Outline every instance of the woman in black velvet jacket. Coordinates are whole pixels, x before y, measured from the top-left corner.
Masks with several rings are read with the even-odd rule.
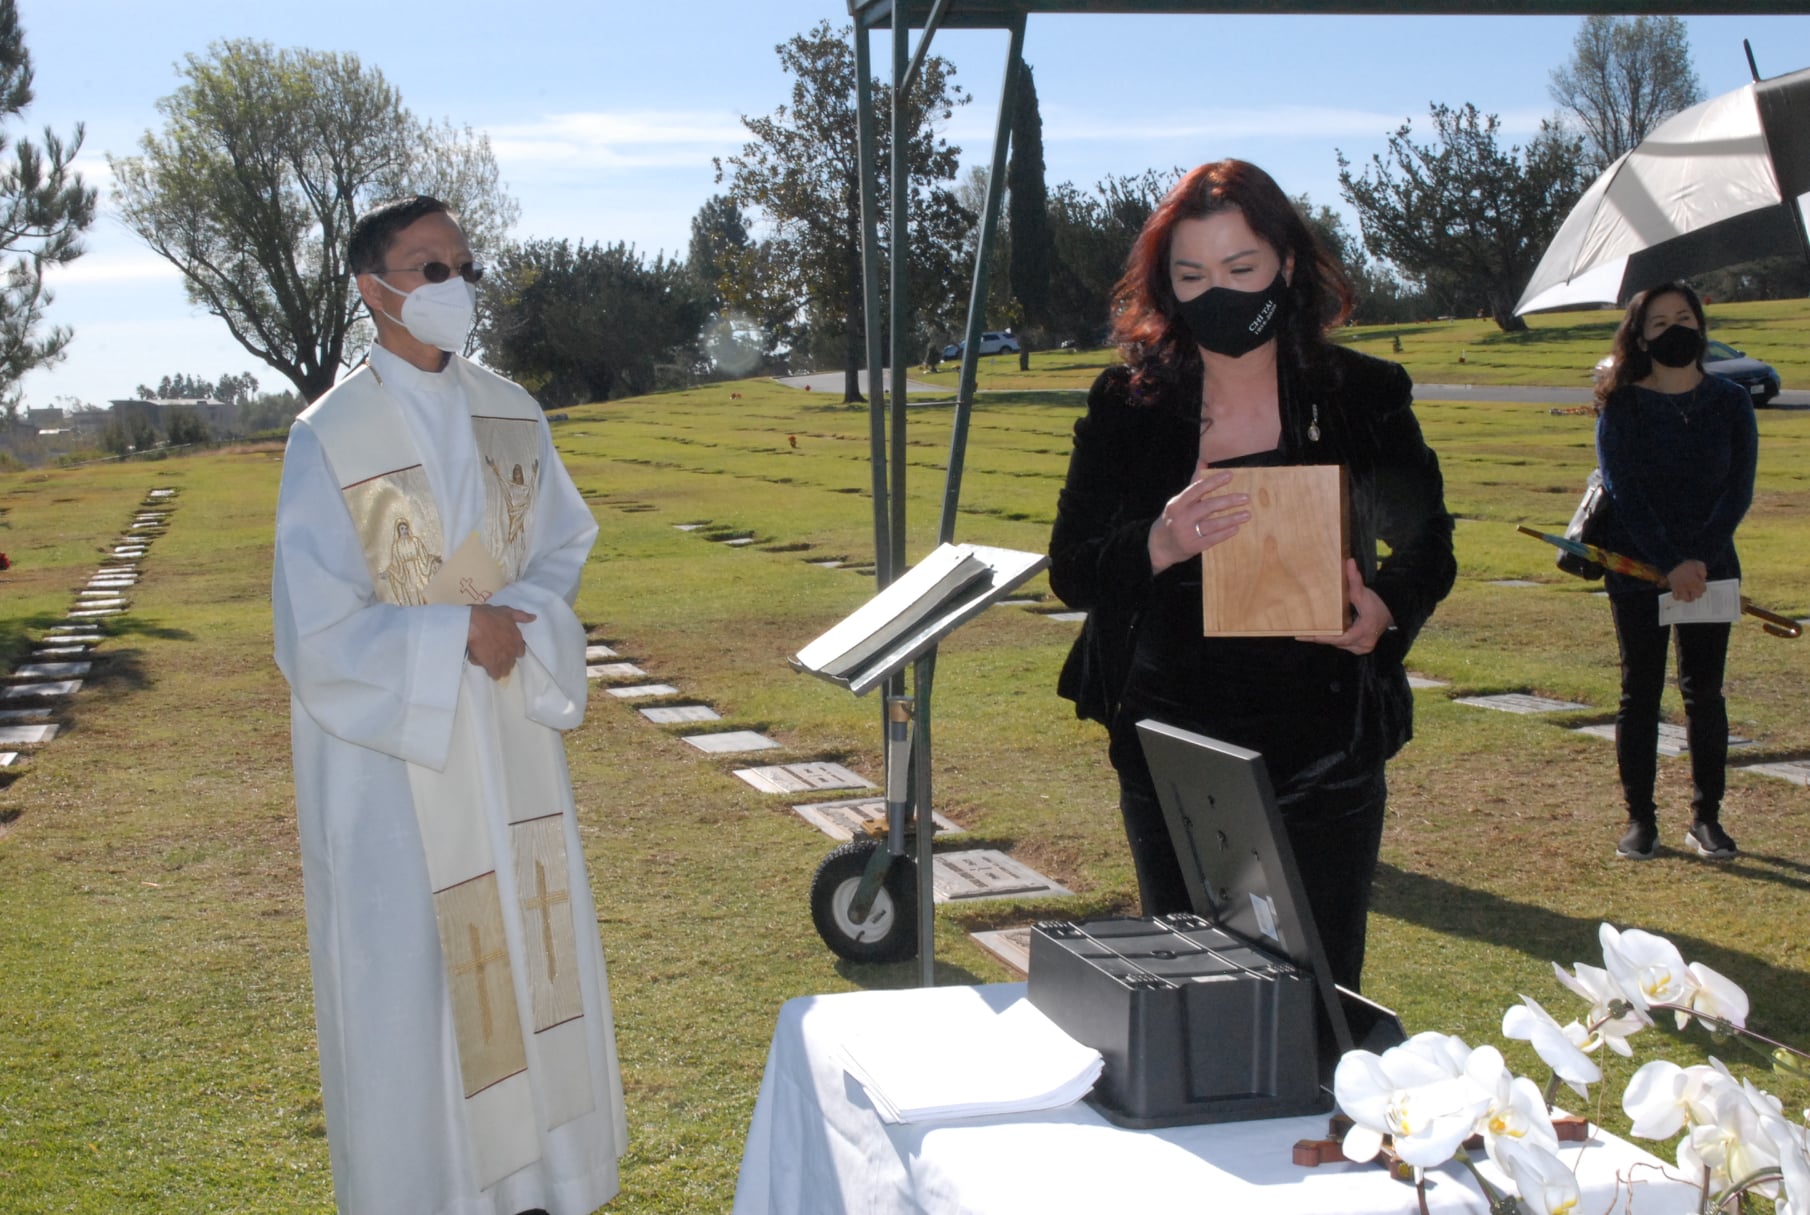
[[[1231,160],[1200,166],[1178,184],[1144,226],[1115,295],[1115,333],[1125,362],[1098,377],[1081,420],[1051,542],[1051,589],[1090,618],[1063,672],[1059,691],[1110,730],[1110,757],[1120,777],[1122,810],[1146,915],[1190,909],[1134,726],[1149,717],[1262,752],[1335,979],[1356,990],[1363,962],[1365,921],[1385,810],[1384,764],[1410,737],[1412,703],[1402,662],[1415,636],[1454,581],[1453,529],[1436,457],[1424,442],[1412,409],[1411,383],[1401,367],[1333,346],[1323,335],[1349,312],[1350,288],[1277,185],[1256,166]],[[1223,492],[1228,466],[1342,464],[1347,472],[1351,551],[1345,567],[1351,624],[1339,637],[1309,638],[1202,638],[1199,553],[1233,534],[1251,515],[1246,497]]]

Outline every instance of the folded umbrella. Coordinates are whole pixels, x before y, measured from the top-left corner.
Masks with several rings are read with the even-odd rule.
[[[1524,525],[1518,525],[1517,530],[1526,535],[1543,540],[1563,550],[1615,572],[1661,585],[1666,585],[1666,574],[1649,563],[1560,535],[1545,533]],[[1759,606],[1743,594],[1741,598],[1741,612],[1761,620],[1763,629],[1769,634],[1785,638],[1798,638],[1803,630],[1797,621]]]

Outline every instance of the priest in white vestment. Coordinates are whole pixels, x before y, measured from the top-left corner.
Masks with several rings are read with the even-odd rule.
[[[292,743],[326,1123],[338,1209],[345,1215],[587,1215],[616,1194],[625,1122],[605,968],[559,732],[581,723],[587,694],[584,630],[571,608],[597,526],[554,451],[543,414],[526,391],[457,355],[471,325],[478,268],[457,221],[437,200],[418,198],[378,207],[354,226],[347,260],[379,333],[367,361],[297,418],[286,449],[277,517],[273,591],[276,661],[292,687]]]

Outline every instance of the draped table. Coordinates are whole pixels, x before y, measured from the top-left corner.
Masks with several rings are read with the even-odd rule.
[[[970,1033],[1026,994],[1024,983],[831,994],[793,999],[781,1008],[743,1156],[734,1207],[735,1215],[880,1215],[957,1212],[967,1215],[1086,1215],[1172,1211],[1413,1215],[1416,1209],[1413,1186],[1391,1179],[1379,1165],[1344,1162],[1309,1168],[1292,1164],[1291,1148],[1297,1140],[1325,1137],[1327,1119],[1315,1116],[1149,1130],[1117,1128],[1084,1103],[1033,1113],[893,1125],[882,1121],[864,1089],[844,1072],[835,1049],[853,1033],[884,1030],[926,1042],[926,1067],[936,1067],[936,1043]],[[1674,1179],[1677,1170],[1627,1142],[1597,1130],[1585,1145],[1561,1144],[1561,1158],[1579,1174],[1584,1198],[1574,1215],[1689,1215],[1696,1210],[1696,1190]],[[1483,1195],[1458,1165],[1429,1171],[1429,1210],[1488,1215]],[[1486,1160],[1482,1167],[1495,1183],[1501,1177]]]

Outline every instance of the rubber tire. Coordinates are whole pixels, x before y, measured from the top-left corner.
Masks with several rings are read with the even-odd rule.
[[[843,844],[824,857],[812,881],[810,901],[812,920],[820,936],[834,953],[848,961],[863,963],[895,963],[913,958],[918,953],[915,863],[908,857],[896,857],[890,866],[865,923],[852,923],[848,910],[872,853],[884,843],[866,838]]]

